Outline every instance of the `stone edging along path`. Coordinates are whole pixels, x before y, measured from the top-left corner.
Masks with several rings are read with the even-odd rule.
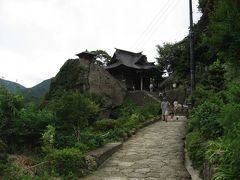
[[[184,165],[184,143],[186,119],[179,118],[178,120],[170,121],[168,123],[161,121],[157,121],[156,123],[152,124],[145,128],[141,129],[131,138],[127,141],[123,143],[122,147],[115,153],[105,162],[101,165],[97,171],[93,172],[93,174],[87,177],[82,178],[84,179],[97,180],[120,179],[118,180],[127,179],[148,179],[179,180],[186,180],[191,178]]]
[[[84,158],[87,159],[91,159],[96,162],[96,166],[100,166],[106,160],[114,153],[120,148],[122,147],[123,142],[116,142],[112,143],[109,143],[100,148],[97,149],[92,151],[88,152],[86,157]],[[137,132],[137,130],[145,127],[158,121],[159,121],[160,117],[158,116],[154,118],[144,122],[137,127],[138,128],[133,128],[133,129],[129,131],[127,138],[124,139],[124,141],[128,140],[129,138]],[[90,169],[92,168],[90,167],[89,167]]]

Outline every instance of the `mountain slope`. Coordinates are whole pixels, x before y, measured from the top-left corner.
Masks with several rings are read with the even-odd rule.
[[[2,79],[0,79],[0,85],[2,85],[11,92],[14,93],[18,91],[22,92],[22,91],[26,89],[27,88],[15,82],[10,81]]]
[[[28,88],[24,90],[24,95],[26,100],[38,100],[46,94],[49,90],[50,85],[51,81],[51,79],[47,79],[42,82],[31,88]]]

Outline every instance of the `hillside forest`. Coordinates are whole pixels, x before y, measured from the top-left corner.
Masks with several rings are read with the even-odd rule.
[[[239,67],[240,61],[240,0],[199,0],[199,9],[202,13],[202,17],[198,23],[194,25],[194,49],[196,80],[197,85],[195,91],[190,99],[194,105],[189,116],[187,135],[187,150],[194,167],[200,170],[203,179],[205,179],[205,172],[210,168],[212,179],[220,180],[235,180],[240,179],[240,144],[239,140],[240,134],[240,75]],[[172,75],[175,79],[183,84],[190,82],[189,69],[189,61],[186,62],[189,56],[189,36],[177,43],[166,43],[162,46],[157,45],[159,68],[166,71]]]

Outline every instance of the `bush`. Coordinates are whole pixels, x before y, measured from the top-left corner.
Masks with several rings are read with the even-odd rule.
[[[0,136],[5,143],[9,145],[12,145],[14,140],[16,139],[14,132],[15,124],[15,120],[17,117],[19,112],[22,107],[22,102],[23,98],[22,96],[17,94],[13,94],[7,91],[4,87],[0,85]]]
[[[198,106],[193,110],[189,124],[189,128],[190,130],[197,129],[201,132],[202,136],[207,139],[213,139],[219,137],[223,135],[223,128],[218,121],[218,119],[217,119],[220,113],[220,107],[214,103],[208,102],[207,101],[202,104]]]
[[[209,144],[208,149],[206,153],[206,159],[211,163],[213,167],[216,167],[213,179],[226,179],[224,180],[233,179],[239,179],[239,168],[240,162],[239,157],[240,143],[238,143],[237,147],[235,143],[233,148],[233,144],[230,139],[224,138],[220,138],[214,141],[211,141],[207,144]],[[234,152],[237,152],[237,156],[235,158],[234,156]]]
[[[98,115],[99,109],[98,105],[85,96],[79,92],[73,92],[69,91],[71,92],[64,92],[61,97],[52,101],[49,106],[55,112],[57,117],[56,124],[57,129],[56,133],[58,138],[57,137],[56,141],[59,139],[64,139],[64,137],[60,137],[62,134],[74,137],[78,142],[80,139],[80,133],[87,127],[92,124],[96,121]],[[62,143],[60,142],[56,142],[60,144]]]
[[[125,99],[122,105],[116,110],[115,110],[111,116],[112,116],[112,118],[116,119],[121,117],[122,118],[127,118],[131,116],[131,115],[140,111],[140,110],[139,106],[138,106],[131,101],[131,100],[127,98],[128,99]]]
[[[155,103],[151,104],[149,104],[141,107],[140,110],[141,115],[145,117],[146,118],[151,118],[161,114],[161,105],[158,103],[153,104]]]
[[[209,141],[208,144],[208,150],[206,152],[206,158],[212,165],[216,165],[221,163],[224,162],[226,163],[228,157],[226,156],[229,152],[230,142],[225,139],[221,138],[218,139],[213,141]]]
[[[47,125],[52,124],[54,123],[55,119],[54,113],[50,111],[45,109],[39,110],[37,106],[35,104],[31,103],[24,108],[23,108],[19,111],[19,115],[18,119],[15,120],[15,127],[14,131],[16,135],[16,143],[19,147],[24,145],[28,147],[39,146],[40,144],[41,139],[43,131],[46,129]]]
[[[68,175],[72,173],[77,173],[80,169],[84,169],[85,167],[84,155],[82,153],[79,149],[75,148],[64,148],[66,149],[59,150],[55,150],[53,153],[49,154],[47,158],[51,161],[52,161],[52,170],[57,173],[61,175]]]
[[[139,124],[144,121],[144,117],[141,115],[137,113],[135,113],[131,115],[128,119],[125,125],[127,128],[131,128],[130,129],[135,127]]]
[[[103,119],[95,122],[95,127],[97,130],[106,131],[112,129],[119,128],[120,126],[120,124],[118,120],[110,119]]]
[[[49,152],[53,151],[54,147],[55,135],[55,127],[54,127],[50,125],[48,125],[46,130],[45,131],[42,135],[43,144],[42,148],[43,152],[47,153],[51,153]]]
[[[72,134],[70,133],[72,132],[66,132],[62,130],[59,127],[58,129],[56,128],[55,140],[55,144],[54,144],[56,148],[60,148],[73,147],[76,142],[77,142],[76,137]]]
[[[105,138],[107,142],[116,141],[121,141],[125,138],[127,137],[127,129],[125,128],[116,128],[118,129],[111,130],[104,136],[104,140]]]
[[[196,131],[195,131],[188,134],[187,135],[186,139],[187,143],[186,145],[188,152],[188,154],[192,162],[193,167],[198,168],[200,168],[203,164],[205,155],[205,151],[206,151],[203,138],[201,136],[200,132]]]
[[[85,144],[78,142],[76,143],[75,143],[74,147],[78,149],[82,152],[84,153],[85,152],[88,150],[88,146]]]
[[[5,143],[0,139],[0,175],[2,175],[5,169],[8,167],[7,162],[7,147]]]
[[[240,124],[240,105],[238,104],[228,104],[224,106],[224,108],[221,113],[221,117],[220,121],[222,125],[224,128],[225,134],[233,139],[237,137],[235,136],[240,136],[239,128]]]
[[[104,138],[103,138],[101,133],[99,133],[95,132],[92,128],[88,128],[84,130],[80,135],[80,142],[86,145],[87,146],[87,150],[91,150],[98,147],[102,146],[104,143]]]
[[[236,104],[240,103],[240,80],[235,80],[228,85],[228,89],[225,93],[227,97],[228,103],[236,103]]]

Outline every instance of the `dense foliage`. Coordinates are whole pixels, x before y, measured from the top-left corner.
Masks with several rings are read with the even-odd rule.
[[[189,155],[192,160],[194,167],[204,170],[205,165],[209,163],[213,170],[213,179],[229,180],[240,179],[239,167],[240,159],[240,144],[238,140],[240,129],[239,125],[240,105],[240,89],[239,85],[240,73],[239,69],[240,59],[240,4],[239,0],[199,0],[199,9],[202,13],[202,17],[198,23],[194,25],[194,47],[197,89],[191,98],[194,105],[188,125],[187,146]],[[187,46],[189,38],[187,37],[181,41],[174,44],[166,43],[161,46],[157,46],[158,57],[157,58],[159,68],[170,74],[174,74],[175,81],[185,81],[189,81],[189,46]]]
[[[33,103],[24,104],[23,97],[18,94],[13,94],[7,91],[4,87],[0,87],[0,171],[0,175],[9,178],[13,175],[20,179],[23,178],[47,179],[51,177],[56,177],[75,178],[84,175],[88,170],[89,163],[85,158],[85,153],[112,141],[121,141],[127,138],[132,128],[136,128],[142,123],[148,119],[158,115],[160,108],[158,104],[150,104],[143,107],[138,106],[128,99],[112,115],[111,119],[108,119],[99,117],[101,102],[101,97],[93,94],[83,94],[77,91],[59,91],[57,96],[51,98],[40,106]]]
[[[197,76],[198,87],[193,96],[195,103],[195,107],[191,113],[191,117],[188,124],[187,147],[190,157],[193,161],[193,165],[204,171],[204,164],[208,163],[213,170],[213,179],[230,180],[235,180],[240,179],[239,167],[240,163],[240,145],[238,138],[240,135],[240,123],[239,119],[240,111],[240,81],[239,68],[240,30],[240,26],[239,22],[240,16],[240,6],[239,1],[231,0],[200,0],[200,9],[203,15],[200,21],[195,27],[196,39],[195,45],[197,65]]]
[[[189,65],[188,54],[189,54],[188,47],[188,41],[189,40],[185,39],[182,41],[174,44],[168,43],[163,44],[163,46],[158,45],[156,46],[157,48],[158,57],[156,57],[157,62],[158,64],[158,68],[159,68],[161,72],[165,72],[170,75],[171,74],[175,74],[177,77],[178,75],[180,80],[182,78],[186,78],[186,77],[189,71],[188,69]]]
[[[99,65],[100,66],[107,66],[111,59],[111,57],[106,51],[102,50],[96,50],[94,51],[90,51],[95,54],[96,54],[95,59],[95,64]]]
[[[225,180],[239,179],[240,175],[239,172],[240,156],[240,144],[238,140],[237,140],[240,135],[240,121],[239,117],[240,113],[240,106],[239,95],[240,91],[239,80],[237,79],[227,85],[227,89],[214,94],[210,93],[208,94],[208,90],[203,90],[207,96],[201,98],[202,103],[198,102],[193,111],[188,125],[187,146],[189,153],[190,158],[193,160],[193,164],[197,167],[203,170],[203,163],[208,162],[214,169],[214,178],[217,179],[227,179]]]

